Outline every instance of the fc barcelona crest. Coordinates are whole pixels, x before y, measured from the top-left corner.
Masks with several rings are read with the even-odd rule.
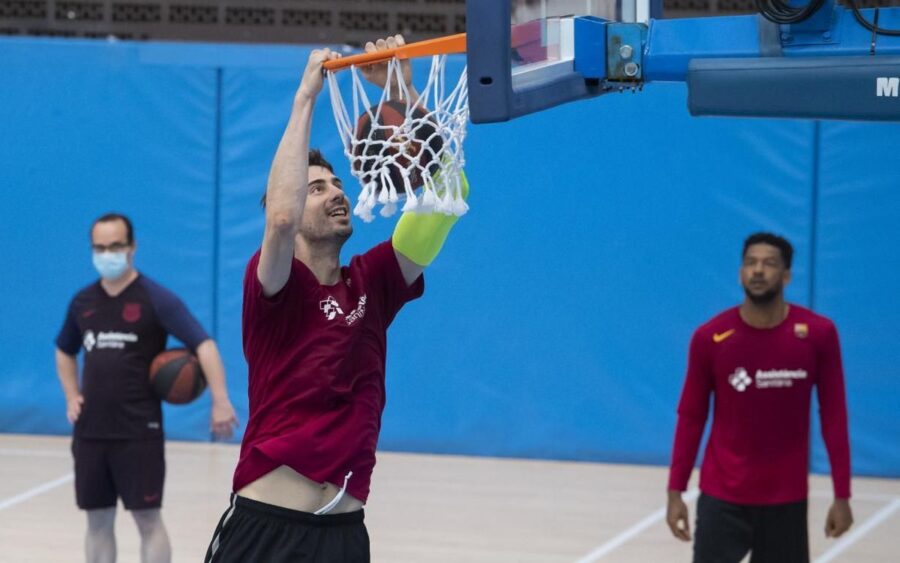
[[[125,321],[131,323],[137,322],[141,317],[141,307],[140,303],[125,303],[123,307],[122,316]]]
[[[794,333],[797,338],[807,338],[809,331],[807,323],[796,323],[794,326]]]

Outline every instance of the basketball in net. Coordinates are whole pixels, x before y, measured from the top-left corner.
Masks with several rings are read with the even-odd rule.
[[[356,123],[352,163],[354,175],[364,184],[375,183],[378,187],[376,200],[380,192],[382,174],[388,174],[389,185],[404,186],[404,170],[408,170],[408,180],[413,190],[422,187],[426,178],[435,175],[441,166],[436,157],[441,153],[444,141],[438,130],[438,126],[428,115],[428,111],[420,105],[415,105],[410,109],[411,119],[406,118],[407,104],[401,101],[388,101],[372,107],[360,116]]]
[[[416,43],[384,51],[368,53],[326,62],[327,77],[335,120],[352,173],[359,181],[361,188],[353,213],[367,222],[374,219],[374,210],[380,205],[380,215],[388,217],[398,210],[462,216],[468,209],[463,194],[461,175],[464,164],[463,142],[468,120],[468,102],[466,72],[448,79],[447,53],[465,52],[465,34]],[[427,81],[420,94],[411,93],[404,80],[400,59],[431,55],[431,66]],[[378,98],[372,97],[357,69],[361,64],[386,64],[386,83]],[[345,68],[349,69],[350,83],[343,94],[336,73]]]

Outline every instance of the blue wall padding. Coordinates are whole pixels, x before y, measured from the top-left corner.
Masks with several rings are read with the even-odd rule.
[[[0,396],[0,429],[13,432],[68,433],[63,395],[54,373],[53,344],[73,293],[96,278],[90,260],[88,229],[93,218],[114,209],[133,217],[138,243],[137,260],[141,269],[182,297],[205,326],[211,329],[214,228],[215,69],[139,64],[140,48],[129,44],[75,43],[51,41],[3,41],[0,45],[0,171],[2,246],[7,271],[3,283],[0,349],[4,358]],[[167,413],[172,436],[203,437],[207,408],[200,403]]]
[[[828,123],[822,125],[818,233],[816,253],[816,279],[814,301],[817,308],[828,312],[838,325],[843,346],[843,357],[847,378],[854,469],[867,474],[900,475],[900,333],[900,177],[900,159],[897,152],[900,129],[899,124],[872,124]],[[817,443],[813,453],[816,466],[826,468],[824,447]]]
[[[457,225],[437,262],[428,270],[426,295],[399,314],[389,334],[388,395],[380,447],[410,451],[667,464],[690,335],[698,324],[742,298],[737,278],[741,240],[751,231],[764,229],[782,232],[794,242],[798,253],[789,298],[836,318],[843,337],[850,392],[855,469],[871,474],[900,475],[900,445],[895,414],[897,357],[890,344],[898,335],[899,309],[889,293],[899,287],[900,253],[883,242],[898,239],[898,168],[888,139],[900,139],[896,126],[823,125],[797,120],[696,119],[688,116],[682,85],[652,85],[640,94],[611,95],[558,108],[503,124],[471,127],[466,147],[472,211]],[[0,181],[5,195],[3,248],[10,273],[2,301],[1,351],[7,360],[0,372],[0,431],[68,433],[62,394],[53,371],[52,341],[72,292],[92,279],[86,230],[93,217],[112,208],[131,214],[137,224],[139,268],[179,293],[218,341],[226,364],[230,392],[244,424],[247,418],[246,371],[240,340],[241,282],[246,262],[261,242],[264,217],[258,204],[309,48],[101,43],[18,39],[0,41]],[[354,195],[358,191],[340,147],[327,97],[322,95],[314,116],[312,144],[322,149]],[[166,409],[169,437],[208,440],[208,396],[192,406]],[[394,222],[380,219],[371,225],[355,222],[356,233],[345,248],[344,260],[389,237]],[[816,438],[815,469],[826,470]],[[464,61],[458,58],[449,65],[458,73]]]
[[[386,413],[385,444],[403,449],[471,452],[475,453],[657,462],[667,459],[688,340],[693,327],[721,306],[737,299],[736,276],[740,240],[749,229],[784,226],[800,242],[809,230],[809,124],[693,120],[683,112],[683,89],[657,86],[640,96],[609,96],[598,112],[590,102],[574,104],[504,124],[474,127],[467,143],[468,171],[473,184],[472,215],[459,223],[441,257],[429,273],[428,296],[406,320],[433,338],[433,346],[393,349],[394,381],[405,380],[391,389],[394,408]],[[767,163],[780,146],[807,157],[773,167]],[[797,299],[805,299],[806,265],[800,265]],[[668,149],[666,144],[692,146],[692,153]],[[438,433],[447,437],[445,445],[432,440]]]

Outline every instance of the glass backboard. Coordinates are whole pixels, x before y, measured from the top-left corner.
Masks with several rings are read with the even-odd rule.
[[[554,62],[573,57],[573,38],[567,21],[573,16],[594,16],[613,21],[621,21],[621,2],[632,3],[637,0],[510,0],[511,63],[514,73],[523,71],[546,62]]]
[[[590,86],[576,71],[576,32],[583,39],[591,33],[604,34],[603,25],[583,26],[585,15],[597,22],[625,22],[646,21],[650,14],[650,0],[468,0],[467,5],[467,58],[469,77],[470,117],[474,123],[506,120],[591,95]],[[601,45],[604,39],[595,37],[592,41]]]

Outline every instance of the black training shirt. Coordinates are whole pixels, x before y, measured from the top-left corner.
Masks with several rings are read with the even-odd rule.
[[[75,426],[75,436],[93,439],[137,439],[161,436],[163,432],[160,400],[153,394],[149,382],[149,368],[153,358],[165,348],[168,335],[172,335],[194,351],[208,336],[199,323],[189,312],[181,300],[171,292],[143,275],[139,275],[122,293],[114,297],[109,296],[98,281],[79,291],[71,301],[63,326],[56,340],[57,348],[73,357],[83,348],[85,352],[81,386],[84,401],[81,414]]]

